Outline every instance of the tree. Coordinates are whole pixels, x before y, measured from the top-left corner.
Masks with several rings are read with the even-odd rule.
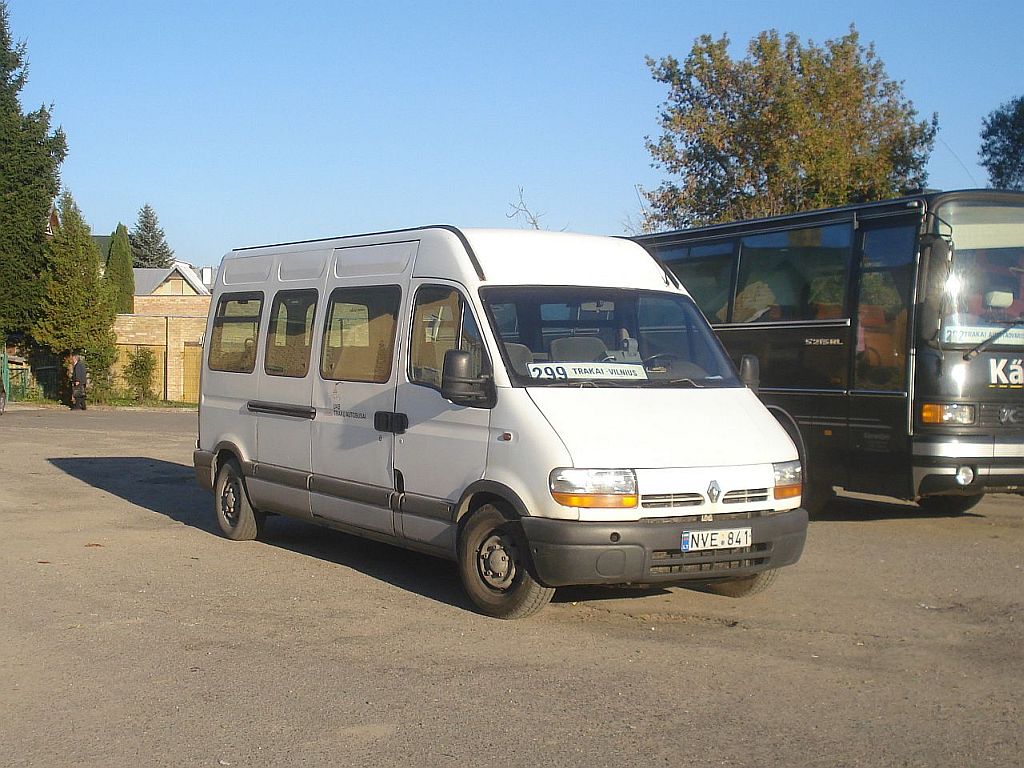
[[[981,134],[982,144],[980,152],[981,162],[988,172],[991,186],[999,188],[1024,190],[1024,96],[1020,96],[1002,105],[987,116],[984,120]]]
[[[70,192],[64,191],[59,201],[60,224],[48,246],[50,267],[44,278],[44,289],[40,315],[31,332],[36,341],[68,360],[73,350],[84,350],[93,376],[100,374],[99,366],[112,360],[115,341],[112,328],[115,311],[107,287],[100,274],[99,254],[91,239],[89,230]]]
[[[135,287],[132,266],[132,253],[127,229],[124,224],[119,223],[112,237],[109,255],[106,266],[105,277],[116,313],[129,313],[133,311],[133,299]]]
[[[164,230],[160,228],[157,216],[153,208],[147,203],[140,209],[136,224],[129,235],[132,250],[133,266],[137,267],[162,268],[170,267],[173,262],[173,251],[166,242]]]
[[[654,79],[669,86],[669,93],[659,112],[660,138],[645,140],[655,166],[677,177],[644,194],[653,208],[645,214],[645,228],[693,226],[891,197],[922,186],[927,179],[925,167],[937,132],[937,116],[918,122],[913,104],[903,96],[901,84],[889,79],[872,46],[863,47],[853,26],[847,35],[819,46],[788,33],[783,39],[776,30],[762,32],[749,43],[746,59],[734,60],[728,55],[729,38],[698,37],[683,64],[670,56],[657,60],[646,58]]]
[[[42,297],[43,283],[40,279],[45,270],[46,259],[45,246],[48,214],[59,187],[59,168],[66,154],[66,139],[60,128],[51,131],[51,111],[43,105],[33,112],[23,113],[18,96],[27,82],[26,52],[25,43],[14,43],[11,36],[7,5],[0,0],[0,339],[9,332],[26,332],[37,318]]]

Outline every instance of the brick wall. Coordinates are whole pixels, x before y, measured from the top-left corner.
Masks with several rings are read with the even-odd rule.
[[[206,325],[205,309],[203,314],[198,316],[185,316],[145,314],[119,314],[115,320],[114,329],[119,349],[118,360],[114,367],[118,378],[127,360],[127,352],[143,346],[152,348],[158,359],[158,369],[154,375],[153,390],[164,400],[181,401],[186,388],[184,380],[184,350],[186,343],[198,343],[202,338]],[[137,310],[141,299],[202,299],[208,308],[210,296],[178,297],[146,297],[135,296]]]
[[[211,295],[135,295],[134,300],[134,314],[137,315],[198,317],[207,318],[211,299]]]

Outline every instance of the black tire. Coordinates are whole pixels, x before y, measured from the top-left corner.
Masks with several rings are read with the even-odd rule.
[[[778,569],[769,569],[748,577],[725,581],[711,582],[706,585],[707,590],[718,595],[736,598],[743,598],[755,595],[768,589],[775,581],[778,575]]]
[[[7,396],[4,390],[0,389],[0,415],[3,415],[5,411],[7,402]]]
[[[809,515],[814,515],[824,510],[836,496],[835,492],[831,487],[821,486],[809,486],[805,485],[803,491],[801,502],[801,507],[805,509]]]
[[[918,500],[919,507],[926,512],[939,515],[955,515],[962,514],[979,504],[984,497],[984,493],[970,496],[934,496],[924,497]]]
[[[485,615],[503,619],[520,619],[536,613],[550,601],[555,589],[543,586],[534,579],[528,570],[528,549],[517,522],[506,518],[498,508],[492,505],[484,505],[473,513],[461,530],[458,545],[458,568],[465,592],[476,608]]]
[[[217,473],[214,488],[215,511],[219,527],[227,538],[238,541],[254,540],[261,533],[265,519],[265,515],[253,509],[249,499],[240,467],[235,459],[228,459],[220,467]]]

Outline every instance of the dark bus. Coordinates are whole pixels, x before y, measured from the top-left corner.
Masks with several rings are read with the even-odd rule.
[[[751,354],[759,358],[760,396],[795,441],[805,468],[805,506],[820,507],[837,488],[916,501],[925,509],[948,513],[965,512],[989,492],[1024,494],[1024,193],[981,190],[925,193],[895,200],[635,237],[678,277],[712,324],[734,361]]]

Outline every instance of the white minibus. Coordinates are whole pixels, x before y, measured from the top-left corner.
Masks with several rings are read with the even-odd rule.
[[[718,594],[743,596],[764,590],[781,567],[798,561],[804,545],[808,516],[801,506],[801,468],[793,442],[756,397],[756,359],[744,359],[739,375],[684,287],[640,246],[625,239],[520,230],[480,230],[433,227],[234,250],[226,255],[217,274],[205,339],[195,468],[199,484],[213,492],[218,525],[231,540],[257,538],[269,513],[286,515],[454,560],[469,599],[484,615],[521,618],[545,606],[557,586],[696,584]]]

